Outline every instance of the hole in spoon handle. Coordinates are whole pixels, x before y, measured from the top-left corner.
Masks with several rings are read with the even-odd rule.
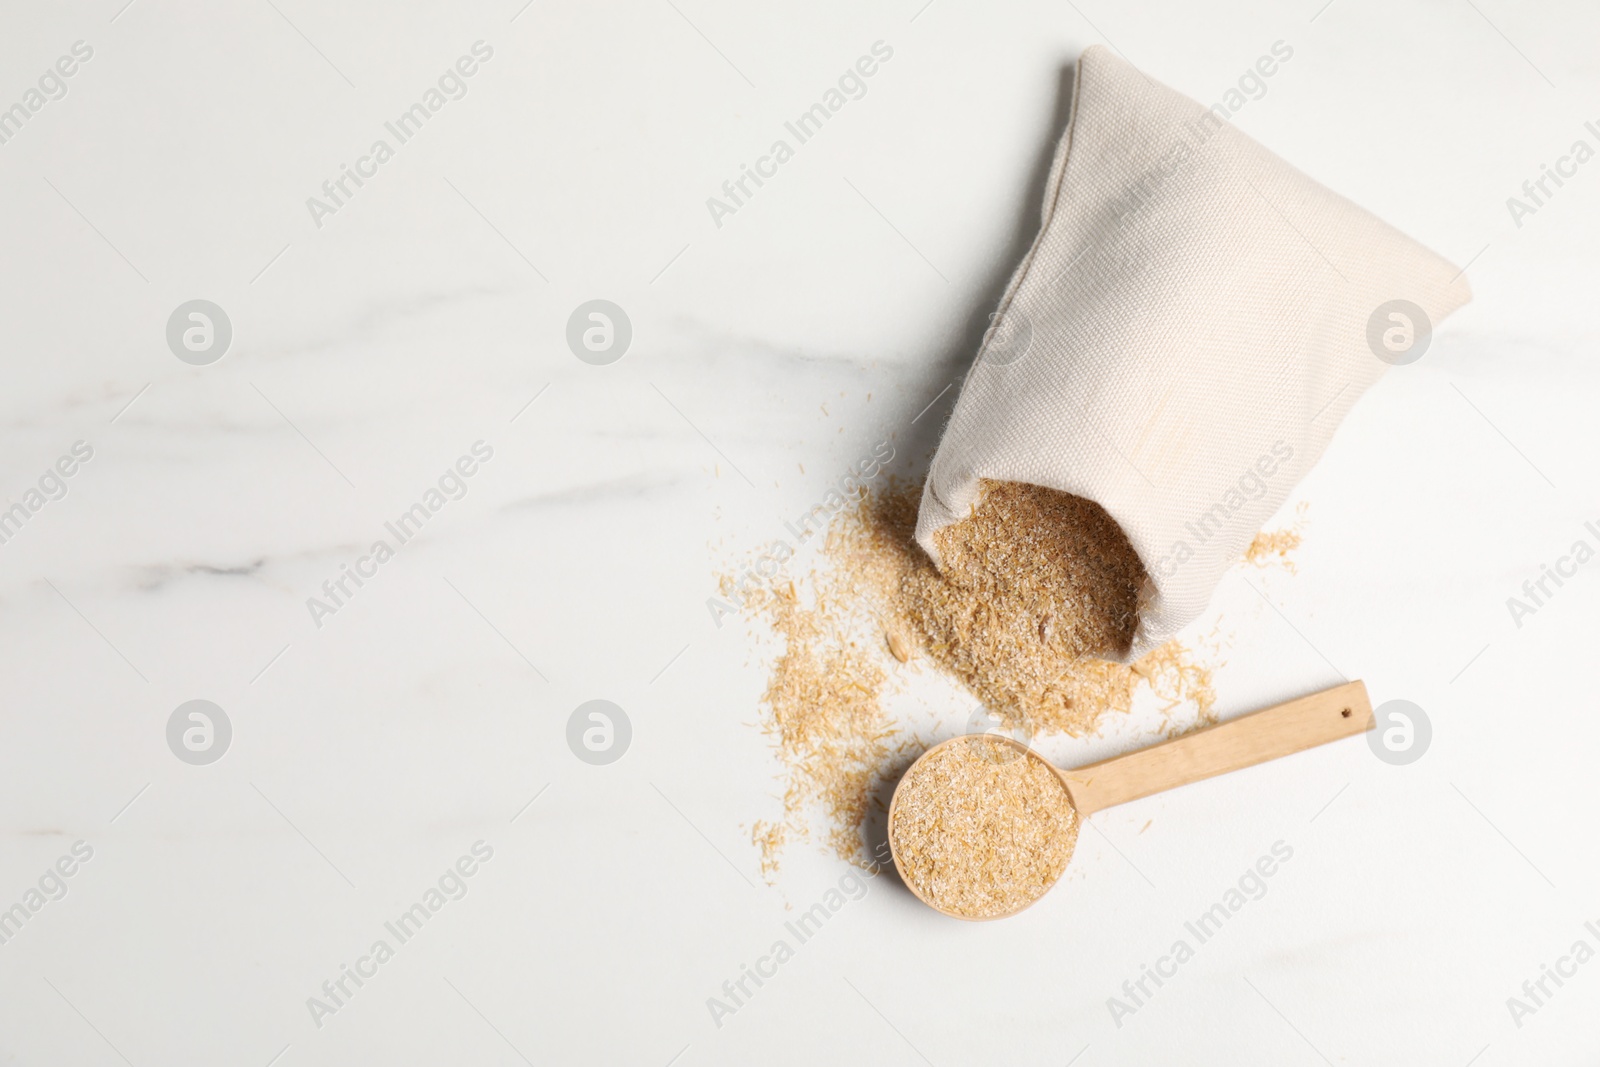
[[[1358,680],[1232,719],[1185,736],[1090,765],[1060,772],[1081,815],[1292,754],[1363,732],[1373,726],[1373,713],[1364,684]]]

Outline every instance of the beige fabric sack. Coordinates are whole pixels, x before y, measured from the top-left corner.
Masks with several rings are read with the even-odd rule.
[[[1056,153],[1044,200],[1041,232],[1009,283],[935,454],[920,506],[917,540],[938,561],[933,533],[970,513],[984,478],[1042,485],[1097,501],[1121,525],[1151,576],[1130,658],[1153,648],[1203,613],[1219,580],[1320,456],[1351,405],[1393,363],[1412,362],[1426,350],[1432,326],[1471,298],[1467,282],[1453,265],[1291,167],[1202,106],[1150,79],[1097,45],[1080,58],[1070,120]]]

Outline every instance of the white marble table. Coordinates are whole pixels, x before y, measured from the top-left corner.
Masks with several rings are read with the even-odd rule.
[[[1530,215],[1506,206],[1581,139],[1600,149],[1599,16],[1579,3],[1005,4],[478,3],[455,5],[114,0],[8,9],[1,22],[0,159],[0,499],[24,505],[0,545],[0,910],[0,1062],[22,1064],[823,1063],[1593,1063],[1600,965],[1570,958],[1575,941],[1600,949],[1592,675],[1600,561],[1579,566],[1520,620],[1506,604],[1581,539],[1600,547],[1593,411],[1600,163],[1571,163]],[[941,920],[886,878],[847,902],[729,1017],[706,1007],[852,869],[802,844],[766,886],[747,827],[777,813],[782,770],[757,726],[765,660],[744,625],[714,626],[705,606],[719,566],[770,539],[877,442],[892,436],[907,473],[925,461],[946,396],[1032,226],[1070,61],[1098,40],[1194,98],[1219,100],[1275,41],[1294,54],[1234,121],[1302,169],[1467,267],[1477,300],[1363,399],[1285,512],[1310,502],[1298,571],[1234,572],[1193,634],[1225,639],[1218,709],[1229,715],[1350,676],[1426,710],[1433,738],[1420,760],[1392,767],[1357,742],[1097,816],[1063,886],[1021,918],[975,927]],[[1293,854],[1228,923],[1134,1002],[1130,988],[1273,846]],[[624,708],[633,734],[623,759],[587,766],[565,742],[573,709],[599,698]],[[622,360],[594,366],[568,349],[568,317],[592,299],[623,308],[632,336]],[[187,763],[167,743],[174,710],[197,699],[221,708],[231,731],[220,760]],[[1086,760],[1157,735],[1160,715],[1146,708],[1112,737],[1047,745],[1060,760]],[[845,84],[839,110],[802,140],[786,127],[866,66]],[[946,685],[928,697],[956,730],[971,702]],[[184,712],[195,761],[224,746]]]

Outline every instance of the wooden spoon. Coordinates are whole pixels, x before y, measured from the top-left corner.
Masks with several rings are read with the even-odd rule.
[[[1058,769],[1021,744],[1003,736],[983,735],[1013,745],[1018,751],[1051,767],[1063,784],[1080,819],[1107,808],[1359,734],[1373,727],[1374,718],[1364,683],[1354,681],[1202,729],[1185,736],[1071,770]],[[929,900],[906,874],[897,847],[893,858],[904,883],[925,903],[947,915],[965,919],[1005,917],[1031,905],[1048,888],[1005,915],[971,916],[943,909]],[[969,742],[972,735],[950,739],[924,752],[901,779],[902,786],[920,762],[949,745]],[[896,808],[901,791],[898,785],[889,810],[889,839],[894,849]]]

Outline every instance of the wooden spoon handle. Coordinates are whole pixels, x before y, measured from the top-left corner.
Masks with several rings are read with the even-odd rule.
[[[1090,813],[1204,779],[1288,755],[1363,732],[1375,722],[1365,685],[1358,680],[1211,726],[1179,738],[1076,769],[1059,771],[1081,816]]]

